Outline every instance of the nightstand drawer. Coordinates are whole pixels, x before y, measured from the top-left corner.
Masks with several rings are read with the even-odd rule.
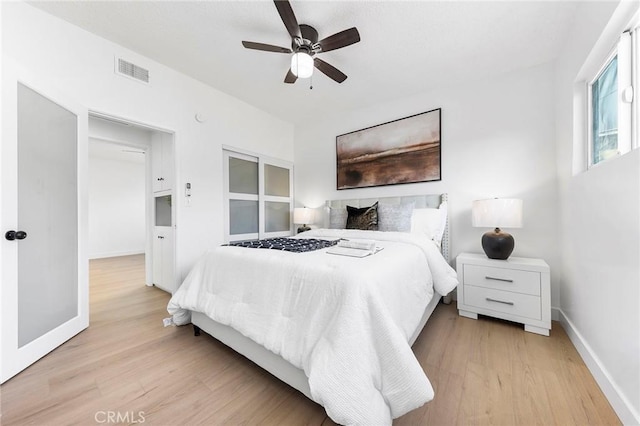
[[[539,297],[524,294],[466,285],[464,289],[464,304],[471,306],[528,318],[541,320],[541,302]]]
[[[506,290],[510,292],[522,293],[536,296],[540,296],[540,273],[536,272],[502,268],[465,264],[464,269],[464,285],[470,285],[499,290]]]

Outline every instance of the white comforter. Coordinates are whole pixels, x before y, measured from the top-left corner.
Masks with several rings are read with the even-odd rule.
[[[406,233],[320,229],[306,232],[297,238],[359,238],[376,240],[383,250],[369,257],[356,258],[326,254],[326,249],[304,253],[292,253],[273,250],[223,246],[210,251],[198,262],[169,302],[168,310],[177,325],[189,324],[191,310],[204,313],[217,322],[230,326],[283,358],[307,374],[313,399],[324,406],[331,419],[340,424],[390,424],[392,420],[424,404],[433,398],[433,389],[408,343],[433,295],[433,288],[443,296],[457,286],[456,274],[443,258],[435,244],[426,238]]]

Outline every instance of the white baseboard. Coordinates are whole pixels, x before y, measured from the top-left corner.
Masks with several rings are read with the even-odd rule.
[[[115,257],[133,255],[141,254],[145,254],[145,250],[144,249],[142,250],[124,251],[104,253],[98,253],[89,255],[89,259],[97,259]]]
[[[560,313],[560,309],[552,306],[551,309],[551,319],[554,321],[561,321],[560,318],[561,317]]]
[[[553,308],[552,317],[557,319],[560,323],[601,389],[605,396],[624,425],[640,425],[640,415],[621,391],[602,364],[585,339],[578,331],[571,321],[560,308]]]

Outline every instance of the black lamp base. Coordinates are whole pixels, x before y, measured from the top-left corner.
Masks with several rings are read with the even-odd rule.
[[[482,247],[488,258],[492,259],[507,260],[513,251],[515,244],[514,238],[508,233],[501,231],[498,227],[493,231],[489,231],[482,236]]]
[[[297,233],[300,233],[305,232],[311,230],[311,228],[305,224],[304,225],[300,227],[297,229]]]

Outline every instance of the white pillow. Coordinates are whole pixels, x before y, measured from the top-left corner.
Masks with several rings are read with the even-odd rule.
[[[440,208],[414,208],[411,219],[411,232],[425,235],[438,244],[441,244],[442,239],[445,230],[447,218],[447,202],[440,204]]]

